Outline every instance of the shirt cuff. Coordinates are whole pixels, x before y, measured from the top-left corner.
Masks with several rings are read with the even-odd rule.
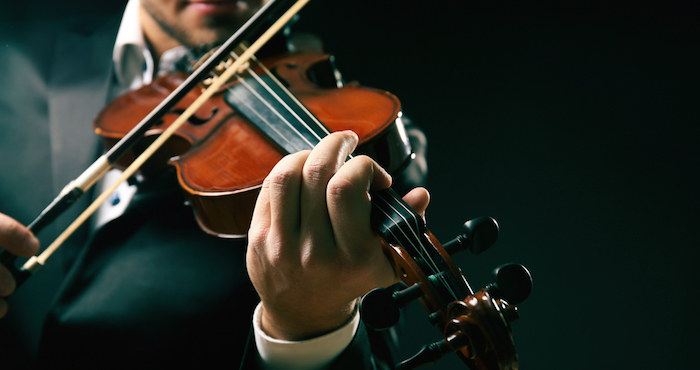
[[[352,341],[359,325],[360,317],[357,310],[351,320],[342,327],[332,332],[319,337],[301,341],[289,341],[276,339],[268,336],[261,328],[262,303],[259,303],[255,310],[253,318],[253,326],[257,349],[262,367],[266,370],[316,370],[325,369],[337,356],[341,354]]]

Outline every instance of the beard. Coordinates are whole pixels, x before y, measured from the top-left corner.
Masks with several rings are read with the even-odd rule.
[[[140,0],[141,7],[163,32],[179,43],[190,48],[198,48],[204,45],[214,45],[223,43],[261,7],[268,0],[259,0],[237,1],[234,9],[229,12],[221,13],[203,14],[190,8],[193,4],[183,0]]]
[[[154,16],[154,18],[165,32],[182,44],[192,49],[210,48],[223,43],[243,24],[235,15],[221,15],[219,16],[207,17],[204,22],[203,27],[192,27],[182,26],[177,24],[173,25],[164,21],[160,18]]]

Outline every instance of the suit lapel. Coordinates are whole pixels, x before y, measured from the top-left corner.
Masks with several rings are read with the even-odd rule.
[[[90,31],[79,31],[77,27],[68,29],[57,36],[53,61],[48,75],[48,112],[52,162],[52,182],[56,195],[67,184],[78,176],[97,158],[100,149],[99,140],[92,127],[93,118],[106,104],[112,80],[112,51],[121,16],[120,14],[109,19]],[[70,267],[87,235],[87,227],[83,225],[82,231],[70,238],[61,249],[59,254],[65,268]],[[61,233],[91,203],[91,196],[85,196],[80,202],[69,209],[51,225],[54,232]]]
[[[98,140],[92,129],[92,119],[106,103],[112,76],[112,67],[111,56],[120,18],[115,16],[92,31],[82,31],[72,30],[61,33],[57,37],[53,63],[49,72],[48,87],[50,132],[53,162],[53,186],[58,192],[70,181],[79,175],[94,160],[98,144]]]

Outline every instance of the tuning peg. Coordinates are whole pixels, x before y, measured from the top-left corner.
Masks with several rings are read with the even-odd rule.
[[[452,349],[447,344],[447,340],[442,340],[422,347],[420,351],[410,358],[396,365],[394,369],[397,370],[409,370],[424,366],[433,364],[446,354],[451,353]]]
[[[422,297],[423,293],[419,285],[416,283],[410,287],[400,290],[394,291],[384,288],[377,288],[369,292],[361,299],[360,306],[360,312],[363,322],[372,329],[378,331],[387,329],[397,324],[400,317],[400,309],[412,300]],[[395,286],[401,287],[406,287],[406,284],[400,283]]]
[[[531,293],[533,280],[530,272],[525,266],[518,264],[510,263],[499,266],[492,271],[492,278],[494,282],[486,288],[491,296],[505,299],[511,305],[516,305],[524,301]]]
[[[458,236],[454,239],[444,244],[443,248],[451,255],[464,250],[468,250],[477,255],[494,245],[498,237],[499,227],[498,223],[494,218],[481,216],[467,221],[462,226],[464,233]]]
[[[469,327],[478,328],[478,325],[473,324],[470,319],[465,317],[455,321],[459,326],[459,330],[465,330],[473,335],[464,334],[465,332],[452,333],[444,339],[424,346],[413,356],[395,365],[395,370],[408,370],[433,364],[446,354],[461,350],[463,348],[468,348],[466,353],[470,353],[475,350],[474,342],[478,342],[478,338],[472,338],[475,334]]]

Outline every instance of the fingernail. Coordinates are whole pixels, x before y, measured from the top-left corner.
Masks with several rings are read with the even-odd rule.
[[[37,238],[33,236],[32,236],[26,240],[24,246],[24,252],[27,254],[35,254],[38,252],[39,246],[39,242]]]

